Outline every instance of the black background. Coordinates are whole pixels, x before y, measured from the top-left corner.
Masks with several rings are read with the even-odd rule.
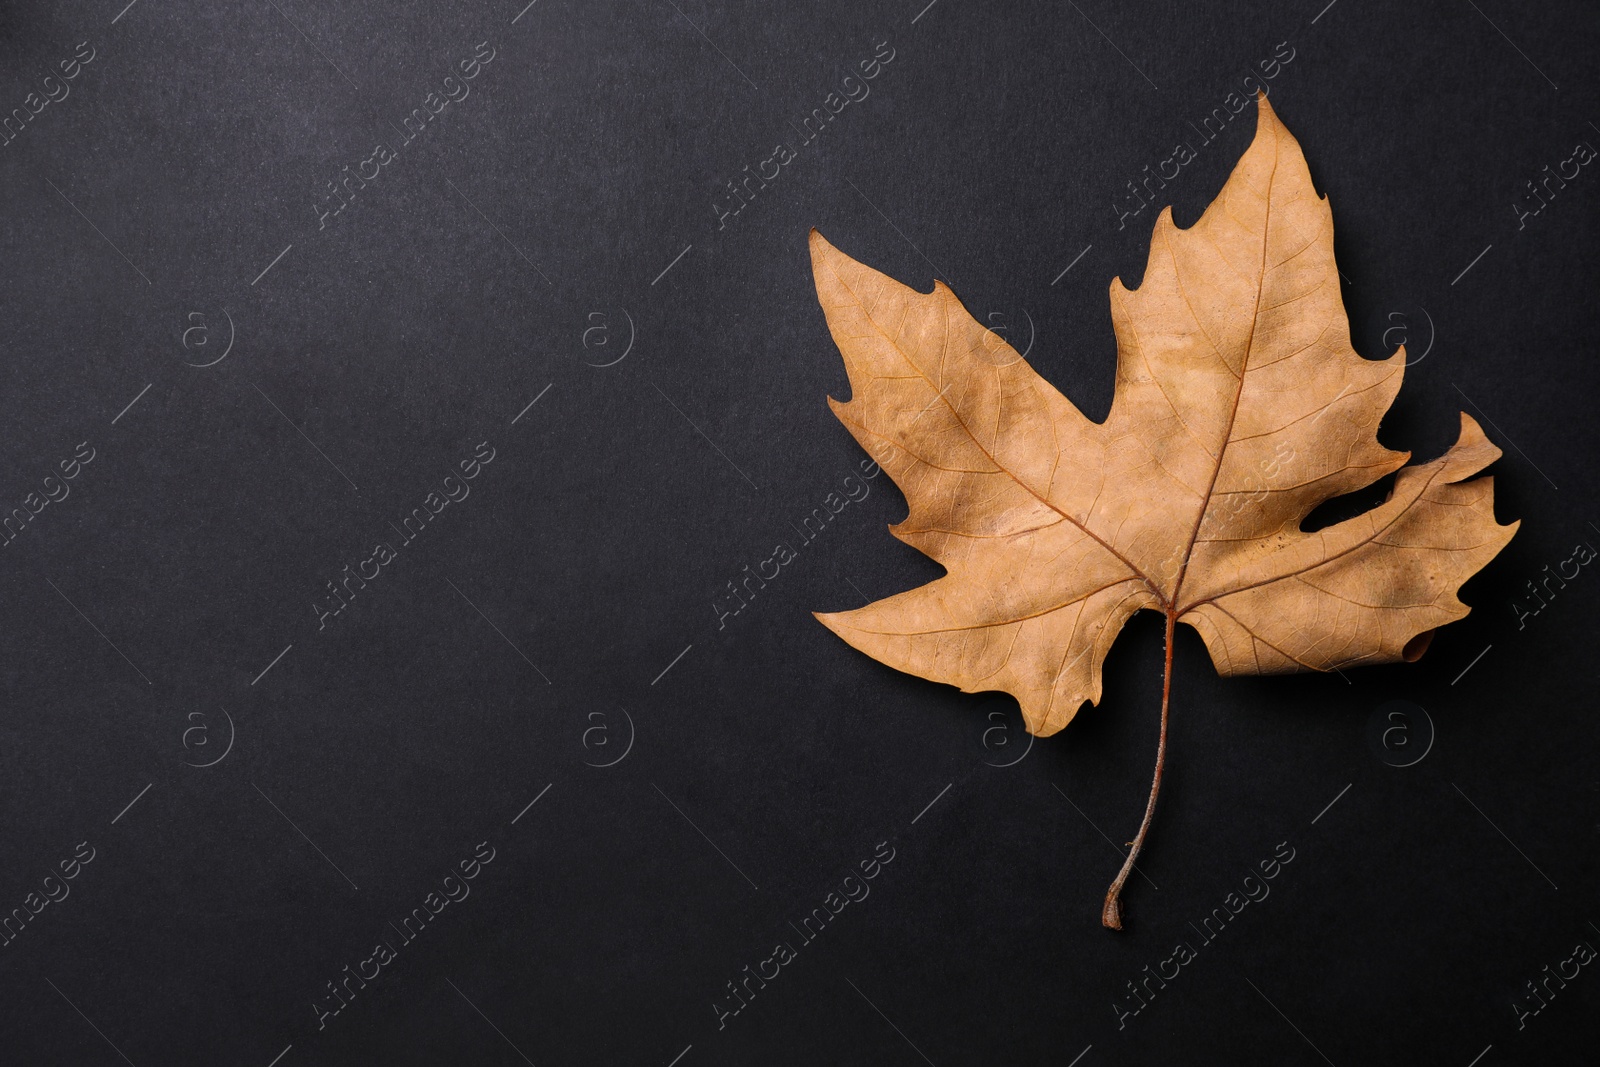
[[[0,3],[6,114],[85,39],[96,57],[0,154],[5,369],[0,502],[8,514],[85,440],[96,458],[0,555],[0,908],[9,914],[83,840],[96,857],[0,954],[0,1059],[8,1063],[887,1063],[1565,1064],[1591,1056],[1600,978],[1588,967],[1519,1031],[1513,998],[1596,929],[1593,575],[1587,570],[1519,629],[1511,601],[1595,529],[1596,173],[1589,167],[1520,231],[1513,203],[1596,130],[1594,10],[1574,3],[991,4],[959,0],[763,5],[677,0],[323,4]],[[1161,621],[1138,615],[1108,657],[1103,703],[1026,753],[1015,701],[914,680],[854,652],[810,618],[926,582],[938,568],[883,532],[905,505],[885,476],[721,630],[710,601],[854,471],[863,453],[825,406],[849,388],[811,287],[806,231],[922,290],[938,275],[1094,419],[1108,410],[1114,359],[1106,286],[1141,277],[1153,209],[1119,230],[1113,203],[1283,41],[1295,55],[1271,83],[1273,102],[1333,203],[1353,341],[1370,358],[1406,339],[1414,363],[1381,438],[1426,460],[1451,444],[1463,408],[1501,445],[1496,513],[1523,529],[1462,595],[1475,608],[1415,665],[1266,679],[1218,679],[1193,632],[1179,628],[1168,780],[1120,936],[1099,927],[1099,903],[1145,803],[1159,708]],[[320,631],[312,604],[485,439],[496,458],[399,558]],[[484,840],[496,858],[350,1005],[319,1028],[314,1002]],[[895,58],[755,202],[719,229],[713,206],[883,41]],[[496,58],[345,210],[319,230],[315,204],[483,41]],[[1184,226],[1214,197],[1254,130],[1247,110],[1166,189]],[[1437,735],[1421,763],[1395,769],[1367,739],[1374,711],[1394,699],[1426,708]],[[1271,889],[1207,946],[1189,930],[1283,841],[1296,852]],[[896,858],[811,945],[790,930],[884,840]],[[1182,939],[1200,955],[1120,1030],[1114,1002]],[[713,1002],[785,940],[799,956],[720,1030]]]

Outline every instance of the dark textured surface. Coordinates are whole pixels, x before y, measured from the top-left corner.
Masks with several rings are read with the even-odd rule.
[[[1535,1015],[1524,984],[1599,940],[1593,706],[1596,576],[1586,566],[1535,616],[1525,585],[1600,537],[1595,496],[1596,168],[1587,166],[1519,229],[1524,184],[1600,138],[1593,73],[1600,23],[1584,3],[1116,5],[667,3],[233,4],[0,4],[0,109],[67,93],[14,125],[0,154],[5,380],[0,458],[5,513],[61,492],[0,548],[0,909],[22,908],[0,949],[0,1059],[9,1064],[1017,1063],[1562,1064],[1591,1057],[1600,975],[1584,966]],[[1187,140],[1200,151],[1162,193],[1187,225],[1214,195],[1254,129],[1248,108],[1206,146],[1190,129],[1276,50],[1294,55],[1268,84],[1334,210],[1354,340],[1372,358],[1406,340],[1414,362],[1382,439],[1428,459],[1451,443],[1463,407],[1501,444],[1496,512],[1523,530],[1463,595],[1476,608],[1414,667],[1220,681],[1188,630],[1177,641],[1169,776],[1122,936],[1098,927],[1099,902],[1145,802],[1159,706],[1161,624],[1139,615],[1110,654],[1103,704],[1030,750],[1010,697],[970,696],[896,673],[852,651],[811,619],[930,579],[936,568],[882,531],[905,507],[883,476],[720,630],[711,598],[766,557],[864,458],[823,401],[848,389],[810,285],[806,230],[920,289],[939,276],[1093,418],[1108,409],[1114,356],[1105,289],[1141,276],[1153,207],[1117,227],[1127,185]],[[1295,857],[1210,944],[1192,929],[1277,848]],[[486,441],[495,458],[408,544],[393,529]],[[883,843],[894,857],[812,941],[795,927]],[[319,630],[327,583],[382,541],[397,555]],[[494,858],[410,942],[396,927],[477,850]],[[798,127],[875,50],[893,57],[810,144]],[[721,220],[731,182],[783,144],[796,155],[745,210]],[[1128,987],[1182,942],[1197,955],[1135,1015]],[[337,216],[328,185],[383,144],[393,156]],[[796,953],[738,1015],[729,988],[782,943]],[[466,89],[407,142],[402,121],[429,95]],[[1412,749],[1374,744],[1399,699]],[[380,967],[339,1014],[327,983]],[[444,79],[476,53],[494,56],[465,84]],[[87,40],[75,78],[44,81]],[[93,461],[47,484],[84,441]]]

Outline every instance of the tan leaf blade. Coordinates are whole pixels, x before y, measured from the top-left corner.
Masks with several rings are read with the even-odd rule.
[[[849,258],[813,231],[810,244],[818,296],[850,376],[852,399],[829,404],[855,437],[903,490],[910,514],[890,531],[946,567],[946,577],[862,608],[817,617],[853,646],[893,667],[969,691],[1004,690],[1017,697],[1031,733],[1052,735],[1101,694],[1101,664],[1125,621],[1139,609],[1167,616],[1169,683],[1172,627],[1180,621],[1197,629],[1222,675],[1332,669],[1417,658],[1435,628],[1468,614],[1455,592],[1508,542],[1516,528],[1495,523],[1491,478],[1466,481],[1501,454],[1464,412],[1459,443],[1434,462],[1401,469],[1409,458],[1378,443],[1377,427],[1401,386],[1404,349],[1381,361],[1364,360],[1352,348],[1333,254],[1331,207],[1315,191],[1300,147],[1261,97],[1256,137],[1201,220],[1180,231],[1166,209],[1156,222],[1141,287],[1110,286],[1118,353],[1115,399],[1104,424],[1092,423],[996,335],[980,325],[942,282],[921,294]],[[1387,502],[1362,515],[1309,534],[1299,527],[1314,507],[1400,470]],[[1107,899],[1106,925],[1118,925],[1117,894],[1132,854]],[[1156,782],[1164,756],[1166,697]],[[1155,789],[1134,852],[1154,811]]]

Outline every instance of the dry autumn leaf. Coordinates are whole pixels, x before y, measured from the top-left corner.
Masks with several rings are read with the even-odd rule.
[[[1166,623],[1166,670],[1154,780],[1142,824],[1104,902],[1103,923],[1121,929],[1120,893],[1150,826],[1164,765],[1174,630],[1180,621],[1200,632],[1220,675],[1261,674],[1416,660],[1436,628],[1468,614],[1455,592],[1508,542],[1517,527],[1494,522],[1492,478],[1469,479],[1501,454],[1464,412],[1458,441],[1444,456],[1420,466],[1377,442],[1376,429],[1400,388],[1406,360],[1403,348],[1377,362],[1353,351],[1334,256],[1330,206],[1315,193],[1301,149],[1262,97],[1255,139],[1198,223],[1180,231],[1166,208],[1155,224],[1144,282],[1132,292],[1115,279],[1109,292],[1119,352],[1114,401],[1105,423],[1092,423],[999,337],[979,324],[942,282],[921,294],[845,256],[813,230],[811,250],[818,296],[847,367],[853,399],[829,402],[837,416],[905,493],[910,514],[890,532],[946,567],[946,577],[856,610],[816,616],[852,646],[897,669],[974,692],[1000,689],[1017,697],[1030,733],[1052,735],[1101,694],[1101,664],[1127,618],[1142,608],[1162,613]],[[1389,499],[1364,514],[1310,533],[1300,525],[1317,505],[1398,471]]]

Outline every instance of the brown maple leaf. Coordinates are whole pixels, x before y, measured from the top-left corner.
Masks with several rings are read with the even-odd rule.
[[[1174,629],[1180,621],[1198,630],[1220,675],[1335,669],[1418,658],[1436,628],[1468,614],[1455,591],[1507,543],[1518,525],[1496,525],[1491,478],[1468,479],[1501,454],[1464,412],[1458,441],[1443,457],[1419,466],[1377,442],[1376,429],[1402,384],[1404,347],[1383,361],[1365,360],[1352,349],[1335,263],[1330,206],[1316,194],[1301,150],[1262,96],[1255,139],[1198,223],[1180,231],[1166,208],[1156,221],[1143,283],[1134,291],[1113,280],[1110,295],[1118,352],[1115,396],[1107,421],[1096,425],[1030,367],[1005,341],[979,324],[942,282],[921,294],[845,256],[813,230],[811,248],[817,293],[848,370],[853,398],[832,410],[904,492],[910,514],[890,532],[946,567],[947,576],[865,607],[816,617],[856,648],[897,669],[974,692],[1000,689],[1016,696],[1030,732],[1045,737],[1065,727],[1085,700],[1099,703],[1102,661],[1127,619],[1141,608],[1160,612],[1166,620],[1166,670],[1154,780],[1141,827],[1105,899],[1103,922],[1121,929],[1119,894],[1149,829],[1164,765]],[[1310,533],[1300,527],[1315,506],[1398,471],[1389,498],[1364,514]]]

